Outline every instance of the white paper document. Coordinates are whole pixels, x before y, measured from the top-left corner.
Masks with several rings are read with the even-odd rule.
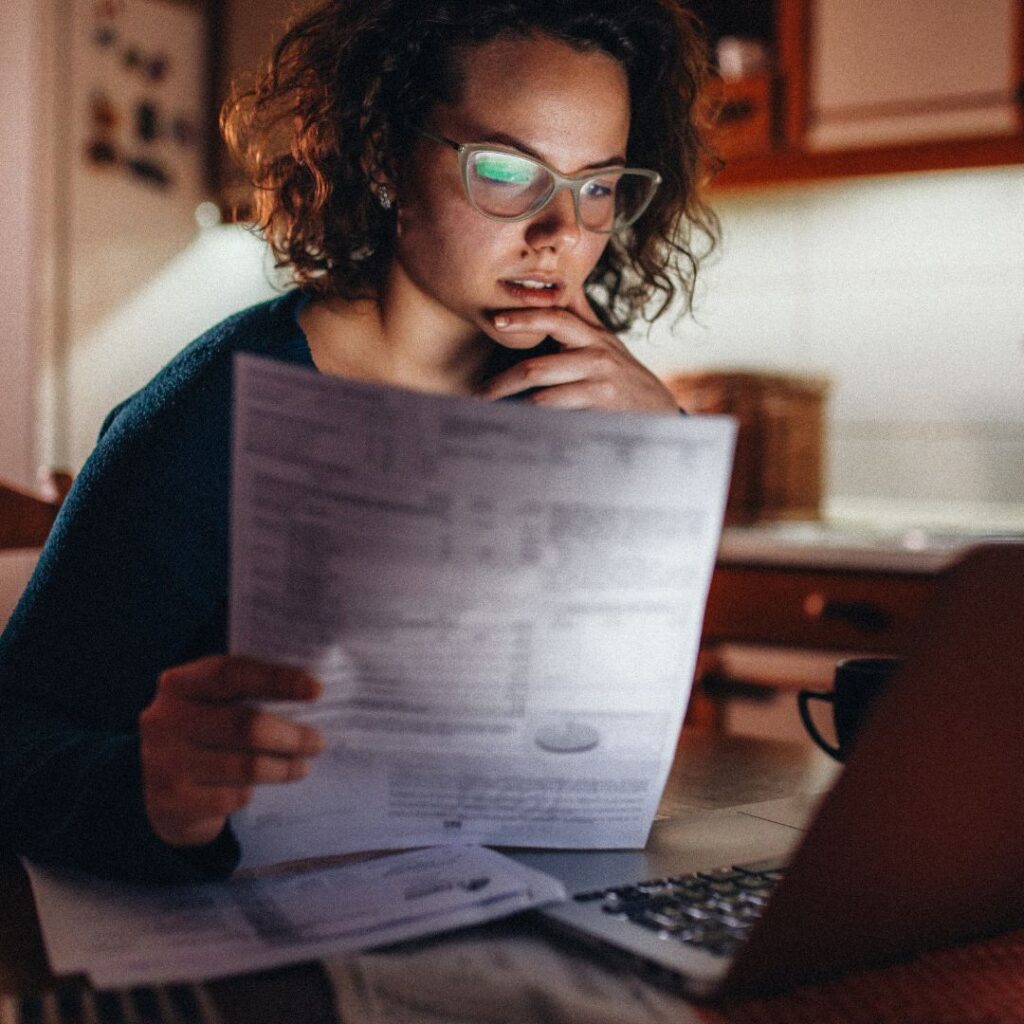
[[[250,806],[232,818],[248,867],[353,851],[451,843],[578,848],[642,847],[669,770],[689,693],[729,480],[735,423],[727,418],[572,412],[410,392],[340,379],[253,357],[236,358],[231,545],[230,645],[232,652],[310,668],[325,682],[325,694],[315,706],[282,705],[274,710],[322,729],[329,743],[303,782],[285,787],[259,787]]]
[[[50,963],[54,974],[86,973],[95,986],[109,988],[213,978],[389,944],[492,920],[566,897],[560,882],[480,847],[448,846],[399,854],[349,865],[299,870],[197,885],[151,887],[99,880],[91,876],[45,869],[26,863]]]
[[[397,952],[366,953],[357,957],[329,957],[323,965],[334,992],[339,1019],[364,1024],[612,1024],[699,1024],[706,1018],[682,998],[643,980],[632,968],[599,959],[521,928],[477,929],[467,935],[453,935]]]

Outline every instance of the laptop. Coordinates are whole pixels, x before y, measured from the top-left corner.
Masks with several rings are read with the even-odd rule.
[[[708,812],[657,824],[645,851],[601,852],[516,851],[515,858],[561,879],[574,899],[539,912],[546,923],[604,951],[627,957],[651,977],[697,1000],[713,1001],[767,994],[852,970],[910,958],[920,952],[1024,926],[1024,544],[1010,543],[974,547],[942,576],[918,625],[907,662],[880,699],[837,783],[818,803],[812,796],[736,811]]]

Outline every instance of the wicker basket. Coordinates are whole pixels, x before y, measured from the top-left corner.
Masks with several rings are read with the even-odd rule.
[[[731,370],[710,370],[679,374],[666,380],[681,407],[691,413],[730,414],[738,419],[737,445],[725,521],[732,524],[781,519],[820,519],[823,489],[825,406],[830,384],[823,378]]]

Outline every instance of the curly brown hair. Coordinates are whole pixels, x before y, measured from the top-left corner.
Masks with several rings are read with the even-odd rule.
[[[501,37],[549,36],[580,50],[605,52],[625,66],[630,87],[631,127],[627,153],[629,164],[658,170],[664,181],[639,222],[611,237],[586,286],[596,313],[612,330],[622,330],[642,315],[651,322],[663,313],[681,288],[688,309],[700,260],[715,245],[719,229],[715,216],[701,199],[699,185],[716,162],[705,140],[708,117],[702,96],[708,72],[707,45],[698,21],[676,0],[329,0],[292,25],[277,44],[268,66],[252,88],[230,98],[221,114],[225,139],[254,187],[254,221],[273,248],[279,267],[290,267],[299,287],[313,293],[353,299],[379,295],[394,255],[394,213],[381,209],[368,187],[368,178],[390,177],[401,193],[401,173],[435,104],[457,102],[461,86],[460,53],[470,46]]]

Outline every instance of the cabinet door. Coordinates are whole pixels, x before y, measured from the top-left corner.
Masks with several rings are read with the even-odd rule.
[[[934,577],[925,574],[824,570],[718,564],[712,580],[702,635],[705,644],[740,643],[787,647],[870,651],[876,653],[902,653],[908,636],[934,584]]]
[[[1021,0],[931,0],[897,3],[887,0],[812,0],[810,7],[810,69],[806,147],[820,150],[1017,134],[1021,128],[1017,98],[1020,73]]]

